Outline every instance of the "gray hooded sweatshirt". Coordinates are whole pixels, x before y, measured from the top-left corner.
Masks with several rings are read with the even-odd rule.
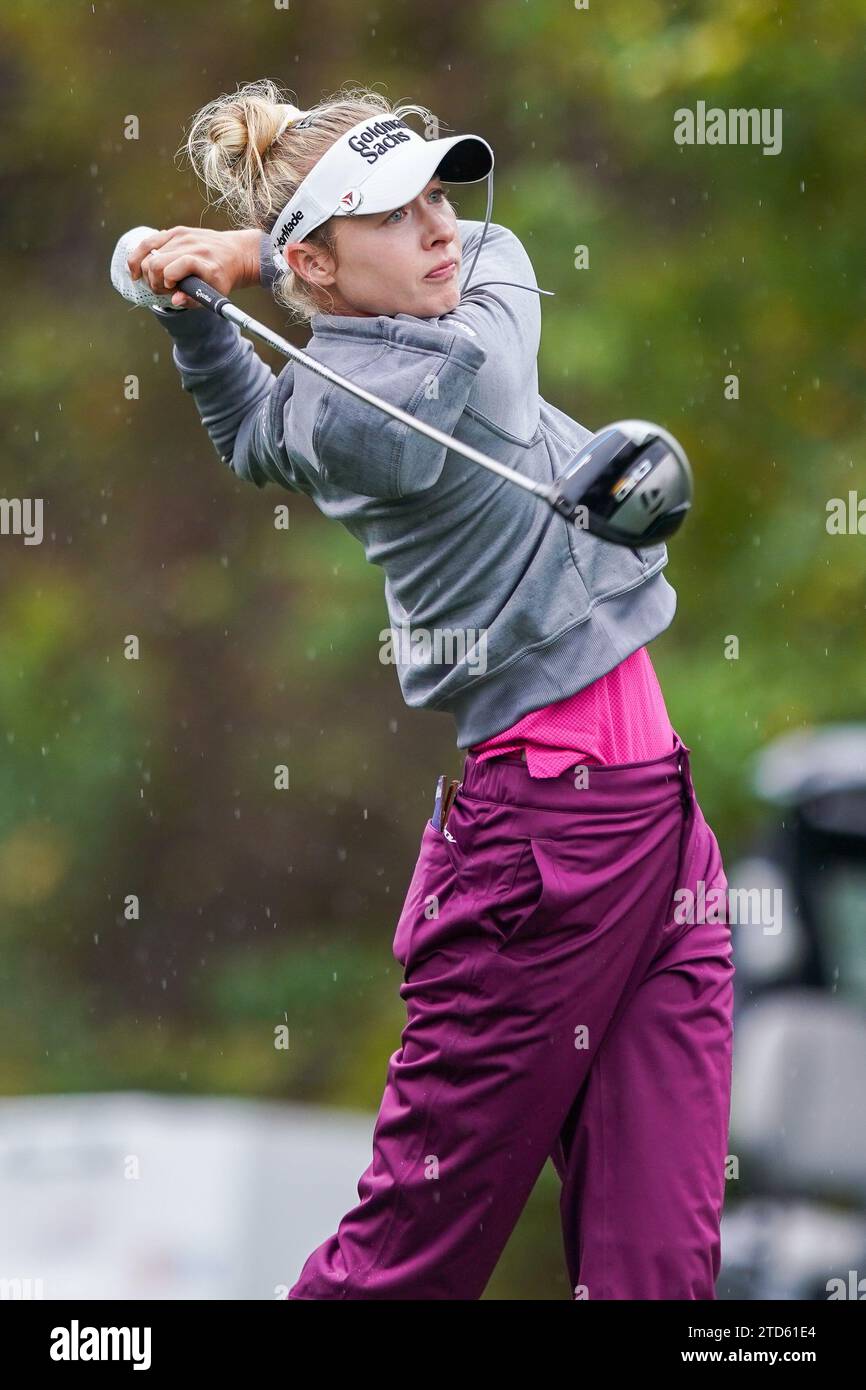
[[[174,340],[172,358],[223,463],[241,479],[306,494],[324,514],[341,522],[362,544],[368,561],[382,567],[395,664],[406,704],[453,715],[461,749],[509,728],[524,715],[583,689],[670,626],[677,596],[662,572],[668,556],[663,543],[636,550],[593,537],[528,492],[427,438],[294,361],[275,375],[235,325],[204,310],[153,310]],[[439,317],[313,315],[307,355],[445,433],[546,484],[562,473],[592,433],[539,395],[537,373],[541,312],[532,263],[517,235],[491,221],[468,288],[455,310]],[[458,219],[462,248],[461,291],[484,224]],[[262,283],[273,282],[268,236],[262,236]]]

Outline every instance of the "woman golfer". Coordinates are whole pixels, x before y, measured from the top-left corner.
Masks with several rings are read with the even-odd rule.
[[[382,570],[405,702],[453,715],[465,761],[456,796],[428,819],[393,941],[408,1016],[399,1047],[390,1058],[370,1164],[358,1181],[358,1203],[306,1261],[290,1299],[479,1299],[548,1157],[561,1177],[561,1229],[574,1299],[713,1299],[719,1266],[732,1059],[732,965],[726,882],[718,844],[694,797],[688,748],[672,729],[646,647],[673,619],[676,597],[664,574],[666,547],[630,548],[598,539],[520,489],[293,362],[275,376],[235,326],[175,292],[176,309],[153,309],[174,339],[173,359],[223,462],[241,478],[302,493],[348,528]],[[302,113],[270,82],[254,82],[202,108],[186,140],[194,168],[246,232],[165,229],[140,243],[128,265],[162,295],[193,273],[224,291],[262,280],[312,328],[307,354],[420,419],[545,483],[560,475],[591,433],[538,395],[540,299],[531,262],[518,237],[499,224],[458,220],[444,186],[490,176],[492,148],[476,135],[422,138],[403,118],[427,109],[391,106],[381,94],[353,87]]]

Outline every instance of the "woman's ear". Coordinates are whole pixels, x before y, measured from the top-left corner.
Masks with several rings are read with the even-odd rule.
[[[334,283],[335,277],[335,266],[333,258],[324,250],[310,247],[305,243],[291,243],[283,249],[283,254],[291,269],[303,280],[315,287],[325,287]]]

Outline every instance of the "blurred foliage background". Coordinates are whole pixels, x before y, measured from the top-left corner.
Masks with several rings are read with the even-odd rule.
[[[183,5],[72,0],[59,7],[7,0],[0,25],[3,275],[6,288],[0,382],[5,436],[0,494],[44,498],[46,536],[40,547],[0,535],[0,1091],[11,1093],[137,1088],[295,1098],[374,1111],[404,1018],[390,944],[439,771],[461,771],[450,720],[404,707],[395,672],[378,661],[384,579],[349,536],[302,497],[238,482],[220,463],[170,360],[170,339],[148,313],[125,307],[108,284],[109,254],[123,229],[205,221],[201,190],[173,158],[193,111],[239,82],[271,76],[307,105],[351,80],[380,85],[390,98],[425,102],[449,130],[480,132],[497,150],[493,219],[518,232],[546,289],[539,370],[542,395],[592,429],[623,415],[659,419],[683,441],[697,474],[697,509],[672,547],[667,575],[680,594],[677,621],[650,647],[674,724],[692,749],[697,794],[727,858],[746,842],[760,814],[748,791],[748,757],[770,737],[810,722],[863,717],[866,536],[827,534],[826,501],[863,485],[864,287],[864,7],[856,0],[818,7],[758,0],[616,1],[579,10],[564,0],[440,0],[440,4],[191,0]],[[490,1286],[488,1297],[568,1297],[560,1256],[555,1177],[548,1167]],[[674,111],[706,106],[783,109],[783,150],[674,143]],[[460,217],[484,218],[485,184],[454,191]],[[262,289],[236,298],[283,332],[281,313]],[[274,1051],[273,1027],[289,1024],[290,1052]],[[274,530],[273,507],[289,503],[289,531]],[[275,764],[289,764],[290,790],[274,790]],[[126,374],[140,376],[140,400],[124,399]],[[126,920],[126,895],[140,895],[141,919]],[[123,657],[129,633],[140,637],[140,660]],[[725,399],[724,377],[739,376],[739,400]],[[140,139],[123,138],[128,115],[140,117]],[[589,246],[589,269],[573,265],[579,244]],[[739,659],[725,659],[727,636],[739,637]],[[277,372],[284,360],[256,345]]]

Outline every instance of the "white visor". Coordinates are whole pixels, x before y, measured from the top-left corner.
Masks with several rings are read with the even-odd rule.
[[[290,269],[282,253],[286,244],[303,240],[330,217],[384,212],[401,207],[419,195],[436,173],[447,183],[473,183],[487,177],[494,165],[493,149],[483,138],[473,135],[460,135],[428,141],[398,117],[386,117],[363,120],[344,133],[322,156],[277,218],[270,235],[274,261],[279,270]]]

